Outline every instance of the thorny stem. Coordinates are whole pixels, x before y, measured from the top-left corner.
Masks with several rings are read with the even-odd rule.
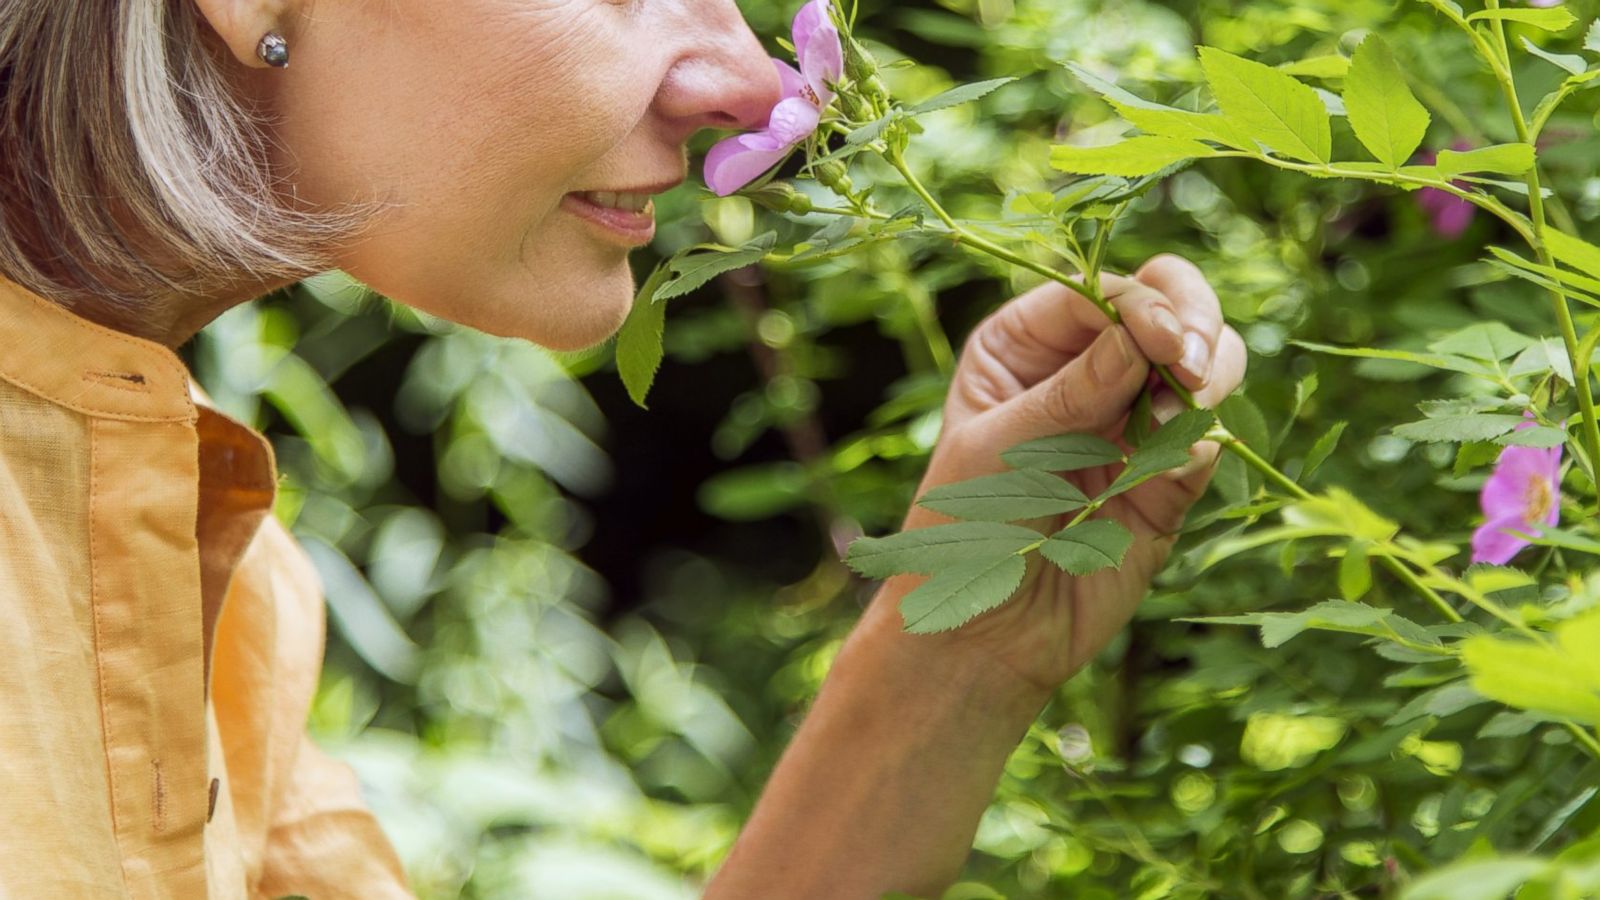
[[[1591,384],[1589,360],[1579,358],[1579,339],[1571,312],[1563,292],[1552,288],[1551,297],[1567,354],[1573,365],[1575,386],[1583,422],[1584,441],[1591,465],[1600,466],[1600,423],[1597,419]],[[1490,53],[1492,67],[1498,80],[1519,141],[1531,144],[1530,131],[1517,94],[1514,77],[1507,63],[1509,57],[1503,20],[1493,19],[1492,26],[1497,53]],[[1555,263],[1547,243],[1545,211],[1538,166],[1536,162],[1526,173],[1532,234],[1529,243],[1543,266],[1553,268]],[[1487,0],[1487,9],[1500,9],[1500,0]],[[1600,485],[1597,485],[1595,513],[1600,515]],[[1480,53],[1487,49],[1479,42]]]

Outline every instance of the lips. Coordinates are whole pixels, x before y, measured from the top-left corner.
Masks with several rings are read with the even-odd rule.
[[[608,242],[631,248],[647,244],[653,239],[656,225],[653,195],[669,189],[679,183],[679,179],[671,182],[623,191],[587,190],[568,193],[561,199],[561,208],[592,224]]]

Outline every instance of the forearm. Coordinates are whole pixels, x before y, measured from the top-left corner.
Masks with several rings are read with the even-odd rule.
[[[895,605],[899,594],[884,591],[845,644],[799,732],[781,760],[743,833],[706,895],[709,900],[812,898],[875,900],[888,890],[935,896],[960,873],[980,815],[991,798],[1005,761],[1044,702],[1045,696],[1002,667],[963,650],[953,635],[917,636],[901,633]]]

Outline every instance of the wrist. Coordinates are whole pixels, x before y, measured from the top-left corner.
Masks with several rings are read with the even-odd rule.
[[[904,631],[897,603],[906,592],[898,583],[907,580],[904,576],[892,579],[879,590],[842,652],[870,659],[878,677],[913,679],[922,691],[947,697],[968,699],[987,716],[1017,723],[1022,730],[1035,719],[1058,685],[1040,681],[1021,672],[991,646],[981,619],[957,630],[935,634],[911,634]]]

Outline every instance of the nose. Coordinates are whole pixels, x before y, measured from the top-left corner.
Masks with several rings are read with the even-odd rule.
[[[684,24],[690,37],[685,49],[665,74],[656,101],[658,112],[667,120],[680,142],[702,128],[749,130],[765,127],[772,109],[781,98],[779,80],[774,65],[732,0],[697,0],[684,5],[690,15]]]

